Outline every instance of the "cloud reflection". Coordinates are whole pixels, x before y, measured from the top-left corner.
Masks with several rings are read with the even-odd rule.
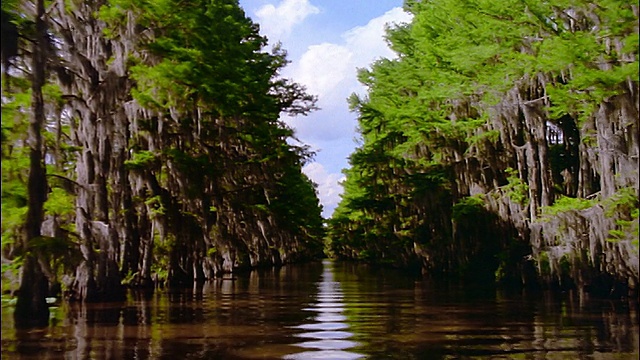
[[[302,324],[294,327],[306,331],[295,335],[297,337],[311,340],[293,344],[298,347],[311,350],[288,355],[283,358],[287,359],[359,359],[365,355],[347,350],[360,345],[358,342],[347,340],[355,335],[349,331],[349,325],[346,321],[346,317],[343,313],[345,309],[345,305],[343,301],[343,294],[340,283],[334,280],[332,264],[328,259],[323,262],[324,268],[321,280],[318,284],[318,293],[313,304],[302,310],[317,313],[311,319],[309,323]]]

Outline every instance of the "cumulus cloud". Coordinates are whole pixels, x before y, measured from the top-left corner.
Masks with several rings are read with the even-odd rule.
[[[381,57],[390,58],[395,56],[393,52],[388,47],[384,38],[385,34],[385,27],[390,24],[405,23],[411,21],[411,16],[401,8],[397,7],[390,10],[381,16],[370,20],[366,25],[353,28],[343,34],[347,47],[351,49],[357,55],[354,59],[354,62],[357,67],[363,67],[367,66],[373,61]]]
[[[280,39],[290,33],[294,26],[304,21],[310,15],[316,14],[320,13],[320,9],[311,4],[308,0],[283,0],[276,6],[272,4],[267,4],[259,8],[255,13],[258,20],[261,26],[261,32],[270,37],[276,39]]]
[[[357,79],[357,69],[366,67],[379,58],[391,58],[395,56],[384,41],[385,27],[389,24],[410,22],[411,16],[399,8],[394,8],[381,16],[370,20],[366,25],[353,28],[342,34],[342,41],[338,43],[323,43],[309,46],[299,60],[293,62],[292,66],[286,69],[284,75],[307,87],[308,92],[318,96],[321,110],[305,118],[293,118],[283,119],[296,130],[297,137],[303,142],[312,145],[313,150],[319,150],[317,162],[306,165],[304,171],[318,186],[319,198],[324,207],[323,214],[325,218],[330,216],[339,202],[342,189],[340,182],[344,180],[344,176],[338,169],[347,166],[346,158],[354,149],[353,139],[357,137],[355,130],[357,124],[354,114],[349,113],[346,99],[352,92],[363,93],[364,89]]]
[[[326,218],[330,217],[340,200],[340,196],[343,190],[339,183],[345,180],[344,175],[333,173],[329,173],[322,164],[315,162],[304,166],[303,171],[308,177],[318,185],[318,193],[319,199],[323,207],[323,216]]]
[[[324,43],[317,45],[311,45],[298,62],[296,67],[294,79],[298,82],[305,85],[309,93],[320,95],[325,95],[331,93],[353,70],[350,65],[353,54],[347,47],[336,44],[328,43]]]
[[[318,96],[318,105],[322,110],[306,118],[289,118],[283,120],[296,129],[298,137],[307,143],[312,143],[342,139],[352,145],[352,139],[356,137],[355,130],[356,126],[355,115],[349,113],[346,100],[351,93],[364,93],[364,88],[357,80],[357,69],[367,67],[376,60],[383,57],[390,58],[395,56],[384,41],[385,26],[389,24],[410,22],[411,16],[399,8],[394,8],[381,16],[371,20],[365,25],[353,28],[343,33],[339,43],[323,43],[309,46],[299,60],[293,62],[285,71],[283,75],[307,87],[308,92]]]
[[[340,105],[345,106],[345,97],[359,87],[356,76],[356,69],[367,66],[377,59],[384,57],[393,57],[394,53],[389,49],[384,39],[386,24],[401,23],[410,21],[410,16],[400,8],[394,8],[383,15],[369,21],[366,25],[353,28],[342,34],[343,42],[339,44],[325,43],[309,46],[299,61],[295,63],[290,72],[291,77],[308,88],[309,92],[316,94],[325,105]],[[342,97],[336,98],[332,96],[337,90]],[[339,101],[341,104],[332,104],[331,101]]]

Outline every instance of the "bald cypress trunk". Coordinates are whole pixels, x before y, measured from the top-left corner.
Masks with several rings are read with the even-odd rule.
[[[38,249],[31,246],[33,240],[41,236],[40,230],[43,219],[43,206],[46,199],[47,186],[43,156],[42,127],[45,121],[44,104],[42,90],[45,80],[46,40],[46,24],[44,20],[44,7],[43,0],[38,0],[36,4],[36,15],[35,20],[36,36],[32,49],[32,115],[30,120],[28,141],[30,157],[30,169],[28,181],[28,209],[22,246],[25,254],[22,270],[20,289],[14,315],[16,327],[22,327],[43,326],[49,323],[49,310],[45,299],[48,288],[48,282],[40,266],[38,259]]]
[[[469,7],[447,0],[414,3],[414,23],[388,32],[399,59],[379,62],[361,76],[370,88],[368,99],[351,98],[359,112],[364,144],[352,156],[343,199],[329,226],[335,253],[348,257],[401,264],[415,256],[430,273],[474,275],[484,271],[486,278],[521,284],[536,284],[555,288],[588,290],[616,296],[638,289],[638,203],[639,105],[637,49],[628,45],[637,43],[639,6],[621,2],[619,8],[599,3],[564,9],[545,5],[535,9],[523,4],[509,8],[497,2],[471,1]],[[404,169],[393,179],[384,177],[392,159]],[[439,201],[421,195],[425,189],[436,194],[449,194],[449,198]],[[456,22],[441,21],[442,13],[455,14]],[[431,189],[425,188],[429,178],[439,180]],[[528,19],[521,23],[512,21],[521,15]],[[393,181],[402,184],[397,190],[391,186]]]
[[[169,284],[187,285],[192,281],[213,277],[218,272],[261,265],[277,265],[309,256],[320,247],[321,218],[312,186],[300,172],[304,152],[285,144],[292,132],[280,124],[278,118],[281,111],[305,113],[313,108],[313,99],[297,85],[276,78],[284,60],[284,53],[262,53],[266,40],[258,36],[257,29],[235,1],[171,3],[156,5],[152,3],[66,0],[55,0],[51,7],[52,28],[63,55],[55,65],[70,118],[71,140],[77,149],[75,230],[79,237],[82,258],[70,290],[72,298],[83,301],[120,300],[124,294],[122,280],[131,286],[148,286],[155,279],[167,280]],[[317,208],[317,213],[302,205],[293,211],[279,199],[293,194]],[[184,18],[199,22],[191,31],[180,26],[195,26]],[[305,217],[315,220],[311,227],[303,223]],[[197,52],[205,55],[186,59]],[[168,50],[158,44],[172,44]],[[297,212],[303,216],[288,216]]]
[[[67,55],[67,79],[61,79],[63,87],[71,100],[70,106],[74,112],[74,139],[82,149],[78,156],[76,164],[77,181],[79,185],[76,201],[76,229],[81,239],[82,263],[77,269],[72,291],[74,297],[79,300],[94,301],[120,300],[125,296],[118,264],[122,237],[128,234],[122,211],[126,201],[126,175],[123,171],[124,152],[127,145],[127,123],[122,104],[128,95],[128,80],[124,71],[124,52],[118,49],[126,45],[114,42],[104,36],[105,24],[94,16],[105,2],[101,1],[59,1],[54,6],[55,26],[63,41],[63,50]]]

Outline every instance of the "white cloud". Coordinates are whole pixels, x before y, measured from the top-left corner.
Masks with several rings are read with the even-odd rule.
[[[353,139],[357,137],[355,130],[357,124],[356,115],[349,112],[346,99],[352,92],[363,93],[365,88],[357,81],[357,69],[367,67],[379,58],[394,58],[394,54],[388,47],[384,38],[386,24],[410,22],[411,16],[399,8],[394,8],[383,15],[369,21],[366,25],[353,28],[342,34],[340,43],[322,43],[309,46],[304,54],[283,71],[284,76],[306,86],[308,92],[319,97],[318,105],[322,109],[305,118],[284,118],[283,120],[296,129],[296,135],[304,143],[312,145],[312,150],[319,150],[316,162],[306,165],[303,170],[318,186],[319,199],[323,206],[323,217],[329,218],[340,200],[342,186],[338,183],[344,180],[344,174],[334,172],[347,166],[347,158],[355,146]]]
[[[328,172],[326,167],[338,168],[346,166],[346,158],[353,150],[356,124],[355,115],[349,114],[346,99],[353,92],[363,93],[364,89],[357,79],[357,68],[367,67],[378,58],[394,58],[394,53],[388,47],[384,38],[386,24],[410,22],[412,17],[400,8],[394,8],[378,18],[373,19],[363,26],[356,27],[342,34],[343,42],[339,44],[331,43],[323,43],[309,46],[306,52],[285,71],[284,76],[306,86],[308,92],[318,96],[321,110],[306,118],[293,118],[283,119],[294,128],[299,139],[304,143],[311,144],[314,150],[320,150],[319,157],[325,160],[332,159],[331,163],[322,164],[317,162],[306,165],[303,170],[318,186],[318,195],[324,208],[322,213],[325,218],[330,217],[339,202],[342,189],[340,182],[344,180],[344,174]]]
[[[400,8],[394,8],[383,15],[369,21],[366,25],[353,28],[343,34],[344,44],[323,43],[318,45],[311,45],[294,66],[291,74],[295,80],[307,86],[309,91],[323,98],[332,92],[337,85],[344,81],[348,82],[350,86],[343,88],[347,91],[352,91],[357,83],[356,68],[369,66],[374,60],[384,57],[391,58],[394,54],[388,47],[384,39],[386,24],[409,22],[412,17]],[[339,100],[344,102],[344,97]]]
[[[343,190],[342,187],[339,183],[345,180],[344,175],[337,173],[328,173],[322,164],[316,162],[305,165],[303,171],[308,177],[318,185],[318,195],[323,207],[323,215],[325,218],[329,217],[336,207],[340,200],[340,196]]]
[[[311,15],[320,13],[320,9],[311,4],[308,0],[282,0],[278,5],[268,4],[261,7],[255,12],[261,27],[261,32],[274,40],[278,40],[282,37],[288,35],[292,30],[294,26],[304,21],[305,18]]]
[[[294,78],[298,82],[305,85],[310,93],[323,96],[332,92],[340,82],[344,80],[349,74],[353,70],[350,65],[353,54],[349,49],[344,46],[328,43],[322,43],[322,44],[310,46],[297,63]]]
[[[318,104],[322,111],[303,119],[289,118],[284,120],[293,127],[297,129],[297,135],[306,143],[339,139],[345,139],[350,142],[355,136],[354,130],[356,126],[355,116],[349,113],[346,100],[352,92],[363,93],[365,88],[357,81],[357,69],[367,67],[376,60],[383,57],[390,58],[395,56],[384,41],[385,29],[386,24],[409,22],[412,17],[400,8],[394,8],[381,16],[370,20],[366,25],[353,28],[342,34],[343,41],[339,44],[333,43],[323,43],[309,46],[304,54],[288,68],[284,72],[284,76],[290,78],[307,87],[307,92],[319,96]],[[311,121],[321,117],[322,121]]]
[[[360,67],[367,66],[376,59],[384,57],[389,59],[396,56],[388,47],[385,40],[385,27],[389,24],[410,22],[412,16],[405,12],[401,8],[397,7],[390,10],[381,16],[373,19],[363,26],[356,27],[344,33],[343,36],[348,47],[357,55],[355,59],[355,66]]]

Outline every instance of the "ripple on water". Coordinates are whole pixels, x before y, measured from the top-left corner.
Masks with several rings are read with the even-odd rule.
[[[321,292],[315,296],[318,300],[331,299],[343,299],[345,295],[341,292],[336,291],[333,291],[329,292]]]
[[[324,309],[331,310],[335,308],[340,308],[344,307],[344,303],[342,302],[333,302],[323,301],[325,302],[320,302],[314,305],[316,308],[320,308]]]
[[[317,331],[313,332],[309,332],[301,333],[294,336],[305,338],[308,338],[324,340],[325,339],[345,339],[353,336],[354,334],[350,332],[344,331]]]
[[[327,313],[341,313],[345,311],[345,307],[339,307],[335,306],[337,307],[314,307],[304,308],[301,310],[306,311],[320,312]]]
[[[340,282],[333,281],[333,273],[329,268],[325,268],[322,281],[318,283],[318,293],[315,297],[315,302],[303,310],[318,313],[313,319],[315,323],[302,324],[294,327],[303,330],[312,330],[294,335],[296,337],[310,340],[295,344],[299,348],[314,349],[313,351],[305,351],[285,356],[285,359],[358,359],[364,355],[346,350],[360,345],[359,343],[345,339],[352,337],[353,333],[346,331],[350,326],[346,323],[347,317],[342,314],[345,310],[344,297]]]
[[[348,324],[341,322],[322,322],[318,323],[306,324],[295,326],[297,328],[307,330],[340,330],[348,328],[349,326]]]
[[[299,347],[316,349],[321,350],[343,350],[355,347],[361,344],[357,342],[347,340],[329,339],[324,340],[320,340],[308,341],[296,344],[295,345]]]
[[[315,321],[322,322],[342,322],[347,320],[347,316],[346,315],[338,314],[331,312],[332,313],[326,312],[320,312],[314,319]]]
[[[286,355],[283,359],[291,359],[298,360],[317,359],[330,360],[337,359],[344,360],[359,359],[365,356],[362,354],[340,350],[320,350],[318,351],[307,351],[294,354]]]

